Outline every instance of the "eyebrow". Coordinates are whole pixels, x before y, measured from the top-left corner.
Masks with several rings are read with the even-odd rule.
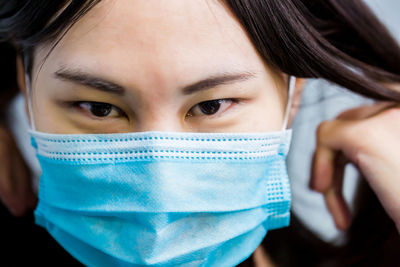
[[[54,73],[55,77],[61,80],[67,81],[86,86],[103,91],[119,95],[123,95],[125,93],[126,89],[122,86],[115,83],[79,70],[75,70],[71,69],[62,68]],[[240,73],[224,73],[207,78],[187,86],[182,89],[183,94],[187,95],[192,94],[196,92],[206,90],[222,85],[232,84],[238,82],[243,82],[248,80],[257,76],[255,72],[242,72]]]
[[[214,76],[208,78],[187,86],[183,88],[183,93],[186,95],[194,93],[200,91],[205,90],[216,87],[222,85],[232,84],[238,82],[243,82],[256,77],[256,74],[253,72],[244,72],[242,73],[224,73]]]
[[[79,70],[75,70],[62,68],[54,73],[55,77],[61,80],[68,81],[78,84],[90,87],[103,91],[119,95],[123,95],[125,92],[125,88],[115,83],[99,77],[97,77]]]

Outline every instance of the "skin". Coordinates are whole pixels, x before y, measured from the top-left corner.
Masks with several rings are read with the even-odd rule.
[[[287,97],[288,77],[282,73],[269,67],[261,58],[242,27],[227,9],[217,1],[148,0],[144,1],[120,0],[116,1],[104,0],[73,26],[53,50],[51,44],[45,44],[35,50],[34,65],[28,91],[21,70],[19,79],[27,97],[31,98],[34,128],[39,131],[50,133],[104,133],[152,131],[197,132],[270,132],[282,129]],[[111,110],[104,117],[93,111],[94,106],[101,107],[96,111],[112,106]],[[201,109],[207,101],[216,110],[210,114]],[[22,214],[28,207],[19,206],[15,214]],[[112,85],[113,92],[104,90],[105,85]],[[268,261],[257,256],[263,262],[269,266]],[[92,86],[95,79],[97,86]],[[102,91],[98,88],[101,83]]]
[[[72,27],[56,47],[50,52],[53,44],[45,44],[35,49],[34,64],[28,92],[21,59],[17,60],[19,87],[31,100],[35,130],[51,133],[100,133],[146,131],[229,132],[265,132],[281,130],[287,99],[287,76],[270,68],[260,57],[241,26],[228,10],[217,1],[139,1],[123,0],[117,1],[105,0],[95,7]],[[23,183],[13,178],[12,172],[22,163],[22,157],[17,157],[14,163],[3,169],[5,173],[0,189],[3,201],[15,215],[21,215],[36,204],[30,185],[28,172],[20,176]],[[117,84],[118,88],[123,87],[123,93],[104,91],[76,80],[76,76],[84,75],[101,80],[101,84]],[[5,158],[8,152],[17,150],[8,133],[0,136]],[[213,114],[204,114],[198,103],[220,100],[219,105]],[[92,113],[93,101],[112,108],[107,116],[97,116]],[[190,85],[201,83],[212,86],[195,90]],[[17,192],[29,192],[28,201]],[[225,75],[225,82],[218,84],[220,79]]]
[[[400,233],[400,182],[399,178],[400,170],[399,160],[400,156],[400,143],[398,139],[400,131],[400,105],[395,103],[380,103],[370,106],[365,106],[344,112],[335,120],[325,122],[320,125],[317,132],[317,144],[313,162],[313,170],[310,184],[311,188],[323,194],[328,208],[332,214],[337,227],[343,230],[347,229],[351,223],[351,215],[342,193],[344,164],[351,162],[358,168],[374,191],[386,211],[395,223]]]
[[[37,130],[50,133],[94,133],[154,131],[201,132],[261,132],[281,130],[286,100],[287,77],[267,66],[260,57],[241,26],[233,16],[218,1],[152,1],[124,1],[103,1],[74,26],[51,53],[43,65],[43,60],[49,51],[50,45],[40,47],[36,53],[32,84],[32,100],[35,125]],[[125,87],[124,93],[120,95],[98,90],[90,86],[83,85],[69,79],[79,74],[94,76]],[[218,77],[224,74],[232,76],[241,75],[246,77],[190,93],[186,92],[182,89],[211,77]],[[99,102],[111,104],[115,107],[108,116],[100,117],[90,113],[93,106],[91,102]],[[204,101],[222,100],[219,110],[214,114],[208,115],[201,112],[198,104]]]
[[[116,1],[104,0],[73,26],[46,59],[52,45],[46,44],[38,48],[35,53],[35,63],[30,83],[34,122],[37,131],[52,133],[100,133],[146,131],[209,132],[267,132],[281,130],[287,97],[287,76],[271,68],[260,57],[242,27],[226,8],[216,1],[147,0],[143,1],[121,0]],[[350,128],[365,131],[370,128],[388,129],[388,133],[381,131],[375,134],[382,135],[389,145],[398,141],[394,133],[400,129],[377,115],[371,117],[349,118],[350,124],[323,126],[318,133],[318,147],[316,151],[312,186],[323,193],[339,227],[345,228],[348,224],[340,203],[341,196],[332,177],[332,170],[337,165],[331,160],[338,152],[344,152],[348,160],[357,162],[361,172],[368,172],[373,187],[394,220],[399,221],[398,201],[393,188],[399,188],[398,182],[389,175],[400,172],[393,160],[399,157],[399,149],[391,151],[390,158],[378,143],[370,142],[370,136],[346,129]],[[35,200],[24,200],[19,192],[28,192],[28,183],[9,178],[14,175],[7,175],[8,179],[3,178],[0,188],[3,200],[17,216],[34,205]],[[125,89],[123,95],[107,92],[70,80],[71,76],[84,74],[117,84]],[[188,94],[182,89],[205,79],[222,75],[243,75],[239,79]],[[114,105],[108,116],[96,116],[91,112],[92,102],[99,102]],[[219,99],[221,105],[215,114],[209,115],[202,112],[200,103]],[[21,66],[19,76],[21,89],[27,94]],[[10,151],[16,150],[15,146],[9,146],[2,150],[4,155]],[[1,134],[0,144],[11,143]],[[363,151],[353,155],[345,151]],[[391,197],[385,198],[386,192],[392,192]],[[23,159],[12,164],[17,167]],[[374,165],[378,158],[381,165]]]
[[[31,210],[36,206],[37,198],[32,189],[31,175],[30,171],[23,158],[16,144],[12,135],[7,128],[0,125],[0,162],[2,162],[0,169],[0,198],[2,202],[14,216],[21,216],[25,214],[27,210]]]

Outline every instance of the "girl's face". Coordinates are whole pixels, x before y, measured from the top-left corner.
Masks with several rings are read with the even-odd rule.
[[[35,51],[35,62],[32,78],[32,103],[36,130],[51,133],[102,133],[152,131],[205,132],[263,132],[279,130],[282,126],[287,96],[287,77],[267,66],[260,57],[240,24],[220,1],[187,0],[103,0],[75,24],[45,60],[51,45],[40,47]]]

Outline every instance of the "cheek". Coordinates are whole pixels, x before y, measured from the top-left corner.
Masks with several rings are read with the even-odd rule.
[[[285,87],[284,82],[278,82],[275,81],[271,82],[265,83],[257,98],[253,100],[247,113],[243,116],[243,120],[249,130],[250,131],[259,132],[263,132],[280,131],[283,127],[285,111],[287,103],[286,95],[285,90],[287,90]]]
[[[35,126],[36,130],[43,132],[52,133],[67,133],[70,128],[69,123],[65,119],[63,115],[59,110],[57,106],[48,99],[47,95],[42,92],[34,92],[32,100],[34,119]]]
[[[266,90],[255,98],[238,105],[244,105],[237,108],[237,112],[234,112],[232,116],[228,116],[225,124],[220,122],[217,127],[212,127],[205,131],[215,131],[219,129],[224,132],[273,132],[282,130],[284,118],[284,111],[286,106],[284,106],[278,93],[272,94]]]
[[[44,80],[39,79],[32,89],[32,96],[31,100],[35,127],[37,131],[45,132],[50,133],[74,133],[79,132],[67,118],[65,111],[62,110],[60,105],[53,99],[55,91],[53,87],[48,85],[52,83],[48,83],[46,84]]]
[[[283,123],[283,111],[278,99],[267,98],[261,97],[257,99],[253,105],[245,115],[241,118],[246,129],[250,132],[265,132],[278,131],[282,129]]]

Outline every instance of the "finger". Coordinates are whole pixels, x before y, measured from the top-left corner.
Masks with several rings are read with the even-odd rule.
[[[13,163],[14,171],[13,170],[14,177],[13,181],[15,181],[18,194],[17,195],[26,208],[24,209],[31,209],[36,206],[37,198],[33,190],[32,183],[32,174],[29,168],[25,162],[19,150],[15,147],[15,155]]]
[[[2,164],[0,167],[0,197],[5,206],[9,207],[10,205],[12,193],[13,191],[11,177],[11,168],[9,152],[7,146],[5,142],[2,142],[2,140],[0,137],[0,161]]]
[[[344,230],[350,225],[351,217],[350,211],[343,196],[343,180],[345,168],[348,161],[341,150],[342,142],[346,141],[345,135],[350,123],[339,121],[324,122],[318,129],[317,134],[317,147],[313,157],[312,174],[310,182],[310,187],[315,190],[324,194],[324,197],[328,208],[334,219],[336,226],[340,229]]]
[[[381,102],[371,105],[367,105],[347,110],[338,115],[337,119],[346,120],[358,120],[372,117],[388,109],[398,106],[398,104],[397,103],[389,102]]]
[[[7,165],[4,165],[1,169],[2,173],[1,177],[0,196],[3,203],[14,216],[22,216],[26,211],[26,206],[24,192],[24,187],[26,186],[20,183],[24,181],[25,177],[21,177],[23,170],[20,165],[19,168],[15,168],[14,157],[14,153],[9,153],[6,158]]]
[[[359,168],[391,217],[396,221],[399,213],[396,205],[398,196],[398,178],[392,173],[398,173],[398,150],[395,141],[398,139],[396,135],[400,130],[399,125],[400,113],[399,104],[393,103],[389,103],[355,109],[341,116],[347,119],[341,119],[323,123],[318,129],[317,136],[317,148],[314,156],[315,160],[311,185],[315,187],[318,191],[323,192],[328,209],[332,214],[338,228],[343,229],[350,224],[350,214],[342,195],[338,191],[340,187],[336,182],[340,178],[337,178],[331,166],[335,166],[334,160],[338,152],[342,153]],[[324,171],[330,175],[326,177],[320,174],[325,172],[317,169],[322,168],[321,165],[329,165],[324,168],[331,171]]]
[[[16,216],[20,216],[24,213],[24,209],[20,202],[16,197],[14,185],[12,179],[12,171],[10,167],[2,167],[0,171],[0,178],[1,182],[0,187],[0,198],[5,207],[14,215]],[[10,164],[7,165],[10,166]]]
[[[12,137],[8,131],[2,128],[0,130],[0,162],[2,162],[0,169],[0,197],[3,203],[13,215],[18,216],[24,215],[28,209],[32,208],[36,203],[36,199],[31,186],[31,177],[29,169],[25,163]]]
[[[310,188],[321,193],[327,192],[331,186],[333,181],[334,165],[335,151],[325,146],[317,145],[316,149],[313,156],[311,171]]]
[[[316,137],[317,142],[313,158],[310,185],[311,188],[322,193],[328,190],[328,189],[333,183],[334,172],[337,159],[337,153],[343,150],[342,148],[348,140],[348,133],[351,129],[351,123],[346,121],[334,120],[332,121],[327,121],[320,124],[317,130]]]
[[[311,188],[324,194],[324,198],[328,208],[334,219],[336,226],[343,231],[349,227],[351,220],[351,214],[348,206],[343,196],[343,182],[345,167],[347,162],[341,154],[325,147],[326,148],[319,148],[314,155],[313,170],[313,175],[311,179]]]
[[[334,188],[330,188],[327,192],[324,193],[324,197],[326,205],[334,220],[336,227],[341,230],[346,230],[350,226],[351,220],[351,213],[345,200],[342,194],[337,192]]]
[[[36,199],[35,195],[33,191],[31,180],[31,174],[23,158],[15,144],[11,148],[11,177],[12,187],[13,189],[12,194],[9,198],[10,209],[13,215],[18,216],[22,216],[26,214],[26,212],[34,207],[36,203]]]
[[[335,156],[334,165],[334,169],[332,183],[328,190],[324,194],[324,198],[328,208],[334,219],[336,225],[338,229],[344,230],[348,228],[350,224],[351,220],[351,215],[350,210],[344,198],[343,193],[343,184],[345,168],[348,162],[341,152],[337,152]]]

